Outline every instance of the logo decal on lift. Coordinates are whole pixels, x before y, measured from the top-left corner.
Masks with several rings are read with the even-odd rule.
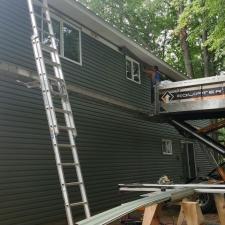
[[[173,100],[174,96],[173,94],[167,91],[168,92],[165,92],[161,98],[162,99],[164,103],[168,103]]]

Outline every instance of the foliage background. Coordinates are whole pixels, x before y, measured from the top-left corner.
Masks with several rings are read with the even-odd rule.
[[[167,62],[179,71],[188,74],[185,65],[185,60],[189,60],[194,72],[188,75],[195,78],[199,77],[218,74],[225,69],[225,0],[137,0],[79,0],[85,5],[106,21],[111,24],[132,39],[151,52]],[[190,55],[190,59],[186,59],[183,52],[179,35],[183,28],[187,33],[186,41]],[[204,63],[204,50],[207,50],[208,63]],[[204,31],[208,34],[205,40],[202,35]],[[209,71],[207,75],[205,72],[206,66]]]

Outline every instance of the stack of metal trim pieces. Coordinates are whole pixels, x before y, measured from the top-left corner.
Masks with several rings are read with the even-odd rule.
[[[131,191],[148,192],[148,194],[144,195],[143,194],[143,198],[133,201],[129,202],[106,211],[76,223],[78,225],[105,225],[110,223],[138,209],[139,208],[169,201],[174,202],[172,201],[177,201],[192,195],[196,192],[203,193],[225,193],[225,184],[210,184],[206,183],[192,184],[163,184],[165,185],[157,184],[142,184],[134,183],[132,184],[119,184],[120,191]]]
[[[225,184],[210,184],[206,183],[190,184],[163,184],[165,185],[157,184],[142,184],[134,183],[132,184],[119,184],[120,190],[121,191],[129,191],[136,192],[134,191],[141,192],[152,192],[166,190],[177,189],[175,190],[182,188],[193,188],[194,191],[200,193],[225,193]]]
[[[195,193],[193,188],[178,188],[180,189],[176,189],[172,190],[155,192],[150,194],[146,197],[133,201],[124,204],[106,211],[76,223],[76,224],[81,225],[105,225],[110,223],[120,218],[125,215],[138,209],[139,208],[151,205],[168,201],[175,201],[189,196]]]

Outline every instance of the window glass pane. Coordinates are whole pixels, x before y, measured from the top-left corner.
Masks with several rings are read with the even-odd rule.
[[[133,74],[137,76],[139,76],[139,64],[138,64],[135,62],[133,62]]]
[[[78,62],[80,62],[80,42],[79,31],[75,29],[67,24],[64,23],[63,29],[64,41],[64,55],[65,57],[75,61]]]
[[[162,140],[162,150],[163,154],[170,154],[171,156],[172,152],[172,141],[170,140]]]
[[[55,36],[56,40],[57,47],[60,54],[60,22],[54,19],[52,19],[52,23]],[[49,45],[51,44],[48,28],[48,26],[46,22],[44,20],[43,25],[43,43]]]
[[[50,42],[50,36],[48,35],[49,31],[48,30],[48,26],[46,22],[46,21],[43,20],[43,38],[42,42],[47,45],[48,45],[52,44]]]
[[[132,79],[132,65],[131,61],[127,60],[126,61],[126,74],[127,78]]]
[[[139,64],[138,64],[135,62],[133,62],[133,77],[134,81],[139,82],[140,82],[140,75]]]
[[[140,64],[134,60],[131,59],[127,57],[126,62],[126,74],[127,78],[131,80],[140,84],[141,83],[140,78]]]

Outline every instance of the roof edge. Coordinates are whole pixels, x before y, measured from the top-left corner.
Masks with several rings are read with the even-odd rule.
[[[77,21],[82,25],[95,32],[101,36],[108,41],[119,47],[126,47],[137,56],[141,60],[147,64],[154,65],[159,65],[160,71],[167,75],[170,78],[174,80],[185,80],[189,78],[178,71],[164,61],[145,49],[135,42],[128,37],[96,14],[81,3],[76,0],[49,0],[49,3],[60,11],[66,11],[66,6],[62,2],[67,3],[69,7],[73,7],[73,9],[67,9],[67,12],[70,12],[69,16]]]

